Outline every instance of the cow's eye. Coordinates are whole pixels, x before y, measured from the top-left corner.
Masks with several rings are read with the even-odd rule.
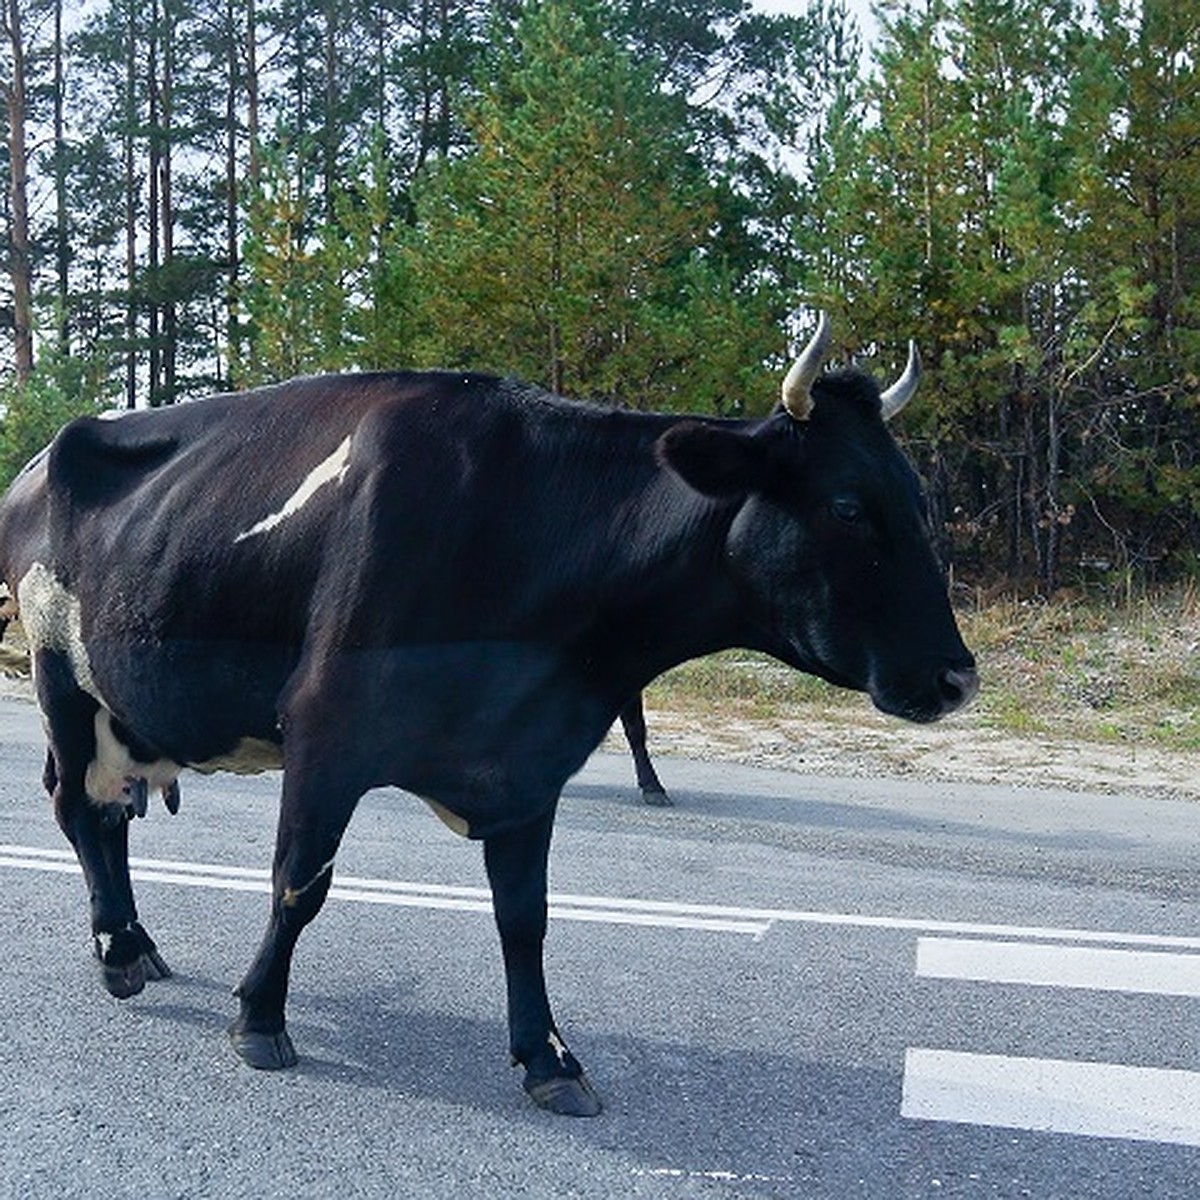
[[[843,523],[851,525],[856,524],[861,520],[863,515],[861,507],[857,501],[849,498],[840,497],[832,500],[831,509],[834,516]]]

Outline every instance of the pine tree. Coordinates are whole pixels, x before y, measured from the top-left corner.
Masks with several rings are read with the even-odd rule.
[[[1086,214],[1074,259],[1087,284],[1086,302],[1064,337],[1064,354],[1079,388],[1089,395],[1086,430],[1090,453],[1077,464],[1074,483],[1105,541],[1107,555],[1119,569],[1141,576],[1195,564],[1200,530],[1200,309],[1196,298],[1200,267],[1200,24],[1190,6],[1147,0],[1131,8],[1107,2],[1098,4],[1098,29],[1085,39],[1072,89],[1071,128],[1083,149],[1077,212]]]
[[[417,195],[418,216],[406,259],[421,304],[411,316],[419,330],[415,353],[421,361],[488,366],[539,380],[553,388],[591,397],[637,396],[646,403],[681,403],[681,379],[698,340],[723,321],[724,335],[711,338],[714,357],[725,365],[727,403],[741,404],[740,389],[720,351],[730,338],[737,342],[743,364],[765,348],[760,322],[746,320],[726,277],[705,252],[716,199],[688,145],[683,98],[659,91],[647,67],[634,62],[611,35],[604,8],[591,0],[547,0],[524,10],[511,45],[503,42],[466,124],[478,147],[473,154],[441,163]]]

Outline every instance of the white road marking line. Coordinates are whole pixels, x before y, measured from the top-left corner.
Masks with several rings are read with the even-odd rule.
[[[965,923],[862,915],[691,904],[572,894],[551,894],[550,914],[561,919],[745,934],[760,939],[775,922],[929,933],[988,934],[1091,945],[1031,945],[974,938],[920,937],[916,973],[925,977],[998,981],[1200,996],[1200,956],[1096,948],[1095,942],[1200,951],[1200,939],[1165,935]],[[903,1117],[1084,1135],[1200,1145],[1200,1072],[911,1048],[906,1053],[901,1111]],[[329,890],[332,898],[368,903],[491,913],[490,894],[483,888],[345,876]],[[271,874],[263,869],[163,860],[132,858],[133,879],[186,886],[267,893]],[[0,844],[0,866],[77,874],[80,870],[71,851]],[[650,1168],[644,1173],[662,1178],[729,1179],[725,1172],[680,1172],[673,1168]]]
[[[771,922],[731,915],[725,910],[649,901],[551,893],[548,912],[553,919],[730,934],[761,938]],[[339,876],[328,893],[331,899],[373,904],[491,914],[492,906],[489,889]],[[130,858],[132,880],[242,892],[270,893],[271,886],[269,870],[176,861]],[[81,870],[72,852],[0,844],[0,866],[77,874]]]
[[[910,1047],[906,1054],[901,1115],[910,1118],[1087,1136],[1119,1138],[1194,1146],[1200,1145],[1200,1072],[1101,1063],[998,1056]]]
[[[1139,950],[922,937],[917,944],[916,975],[921,977],[1196,997],[1200,997],[1200,955],[1153,952]]]
[[[630,1172],[634,1177],[658,1179],[695,1180],[741,1183],[791,1183],[795,1181],[789,1176],[734,1172],[726,1170],[692,1170],[680,1168],[661,1167],[659,1168],[635,1168]]]
[[[1152,948],[1200,952],[1200,937],[1115,931],[966,922],[861,914],[684,903],[627,898],[551,893],[551,914],[574,920],[593,920],[741,933],[759,940],[777,923],[965,937],[988,937]],[[488,889],[338,876],[331,894],[356,893],[342,897],[376,903],[491,911]],[[223,881],[208,885],[233,890],[268,890],[269,872],[261,869],[197,863],[131,858],[132,877],[205,887],[204,876]],[[0,866],[61,871],[77,870],[73,851],[0,844]],[[366,892],[373,898],[394,893],[396,900],[367,899]],[[591,910],[605,915],[587,916]]]

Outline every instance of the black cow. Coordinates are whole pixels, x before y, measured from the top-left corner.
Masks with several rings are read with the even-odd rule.
[[[269,922],[261,948],[238,990],[240,1011],[230,1030],[237,1053],[255,1068],[286,1068],[297,1059],[283,1019],[290,962],[298,935],[323,904],[340,839],[361,794],[391,784],[425,798],[454,829],[482,840],[506,970],[511,1050],[535,1102],[556,1112],[590,1116],[601,1106],[554,1024],[543,981],[547,857],[558,796],[632,696],[670,665],[729,646],[749,647],[848,688],[864,689],[885,712],[930,722],[966,703],[977,689],[973,658],[961,642],[929,540],[918,481],[883,424],[916,387],[917,359],[885,394],[863,373],[821,374],[828,336],[825,320],[784,382],[784,405],[766,420],[686,419],[581,406],[511,381],[451,372],[320,377],[111,420],[84,418],[67,425],[0,504],[0,565],[24,622],[50,745],[46,777],[57,820],[76,849],[87,881],[96,951],[108,991],[124,998],[167,970],[136,912],[127,863],[129,796],[171,787],[180,770],[284,770]]]

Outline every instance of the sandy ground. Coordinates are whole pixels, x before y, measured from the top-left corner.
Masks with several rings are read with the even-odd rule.
[[[984,728],[968,713],[931,726],[905,725],[872,710],[864,698],[861,713],[750,719],[726,712],[694,714],[647,707],[651,755],[728,761],[812,774],[857,777],[885,776],[1028,786],[1058,786],[1073,790],[1167,796],[1200,800],[1200,754],[1168,751],[1134,743],[1084,743],[1041,737],[1017,737]],[[0,697],[33,699],[24,657],[0,644]],[[605,746],[618,753],[625,747],[617,726]]]
[[[864,698],[861,714],[853,717],[843,712],[830,719],[815,717],[750,720],[719,714],[698,717],[647,709],[651,754],[727,760],[812,774],[858,777],[886,776],[1043,787],[1058,786],[1069,790],[1168,796],[1200,800],[1200,753],[1171,752],[1131,743],[1081,742],[1009,735],[983,727],[967,713],[930,726],[907,725],[875,712]],[[619,729],[608,738],[608,749],[620,749]]]

